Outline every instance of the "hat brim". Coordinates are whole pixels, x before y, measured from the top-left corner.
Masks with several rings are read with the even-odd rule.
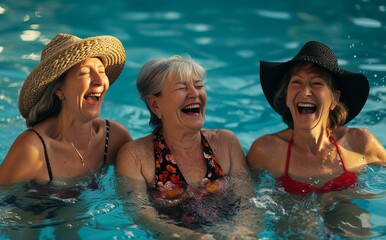
[[[333,70],[326,69],[333,74],[333,76],[336,81],[338,90],[340,91],[340,100],[348,109],[348,116],[345,123],[346,124],[356,117],[360,112],[366,103],[369,93],[370,88],[368,80],[363,74],[355,73],[341,69],[331,69]],[[298,61],[291,60],[286,62],[274,62],[260,61],[260,81],[265,97],[273,109],[281,115],[281,113],[274,104],[274,96],[280,88],[284,74]],[[325,68],[325,66],[318,65]]]
[[[126,57],[124,48],[122,44],[117,38],[110,36],[97,36],[79,40],[79,41],[74,44],[62,49],[60,49],[50,56],[39,63],[30,73],[27,77],[20,91],[19,98],[19,111],[24,118],[27,118],[32,108],[39,101],[47,86],[76,64],[87,58],[96,57],[100,58],[106,68],[105,71],[109,79],[110,85],[117,79],[121,72],[125,63]]]

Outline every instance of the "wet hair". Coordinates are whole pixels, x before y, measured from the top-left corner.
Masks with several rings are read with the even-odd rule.
[[[150,112],[150,119],[149,124],[154,127],[162,127],[162,123],[160,119],[153,113],[148,105],[147,101],[147,97],[152,95],[157,96],[161,96],[166,80],[172,78],[177,78],[181,80],[191,78],[192,74],[200,78],[200,79],[204,79],[205,71],[203,67],[193,60],[191,58],[189,55],[175,55],[168,58],[163,58],[153,59],[145,63],[141,69],[137,78],[136,86],[139,93],[140,97],[145,103]]]
[[[61,101],[56,94],[56,92],[62,85],[66,76],[66,72],[62,74],[62,75],[47,86],[38,102],[33,106],[26,120],[26,124],[29,128],[44,120],[50,117],[58,115],[61,109]]]
[[[328,85],[331,89],[334,95],[339,90],[335,79],[334,78],[339,76],[327,70],[319,65],[303,61],[301,61],[294,64],[286,73],[283,78],[281,82],[281,86],[274,96],[274,105],[277,111],[281,114],[283,122],[290,128],[294,128],[293,119],[291,113],[289,109],[286,105],[287,90],[291,77],[298,72],[303,69],[315,73],[319,75],[326,81]],[[339,100],[338,100],[334,109],[330,111],[329,118],[328,128],[331,130],[335,129],[336,127],[344,125],[348,116],[348,110],[346,106]]]

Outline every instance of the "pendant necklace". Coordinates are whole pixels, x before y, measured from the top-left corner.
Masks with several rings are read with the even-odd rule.
[[[86,165],[84,163],[84,159],[80,152],[79,152],[73,143],[71,141],[71,144],[75,150],[79,157],[81,161],[82,166]]]
[[[70,142],[71,144],[75,150],[80,159],[82,167],[83,166],[85,166],[85,162],[83,157],[81,153],[79,151],[75,146],[71,140]],[[90,139],[89,141],[86,149],[88,149],[90,145],[92,137],[92,135],[91,133]]]

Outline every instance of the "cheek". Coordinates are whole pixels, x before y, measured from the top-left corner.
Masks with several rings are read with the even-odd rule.
[[[291,97],[288,93],[286,96],[286,100],[285,103],[288,108],[291,106]]]
[[[206,101],[207,99],[207,93],[205,89],[204,89],[200,91],[199,94],[200,98]]]
[[[107,89],[110,85],[110,82],[107,76],[106,77],[104,80],[106,87]]]

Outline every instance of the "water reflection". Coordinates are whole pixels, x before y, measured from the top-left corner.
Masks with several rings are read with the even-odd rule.
[[[362,113],[353,121],[350,126],[367,128],[376,134],[382,143],[386,144],[386,108],[384,104],[386,100],[385,82],[386,76],[386,32],[384,20],[385,4],[376,0],[330,1],[287,0],[271,1],[246,0],[242,1],[176,1],[172,3],[157,0],[103,1],[51,1],[5,0],[0,3],[0,128],[0,163],[16,136],[27,127],[18,112],[17,99],[22,82],[40,58],[40,51],[50,38],[60,32],[66,32],[85,37],[93,35],[111,34],[122,40],[127,53],[127,62],[121,77],[110,89],[103,106],[103,117],[119,121],[130,130],[135,138],[148,134],[150,130],[148,124],[149,114],[135,90],[135,80],[139,69],[149,58],[189,53],[209,71],[205,83],[209,98],[206,116],[206,128],[227,128],[236,132],[246,152],[255,137],[284,128],[279,116],[269,107],[263,95],[259,81],[259,60],[287,61],[303,43],[309,40],[318,40],[331,46],[340,58],[338,63],[354,71],[361,71],[369,78],[371,89],[369,98]],[[124,205],[124,199],[118,199],[112,192],[114,181],[113,174],[100,184],[104,187],[99,191],[85,192],[80,201],[74,204],[83,209],[83,213],[72,212],[73,221],[62,216],[51,223],[47,221],[36,221],[31,225],[26,224],[24,230],[33,234],[40,231],[42,238],[52,238],[53,234],[49,224],[58,225],[67,233],[76,231],[86,239],[92,234],[103,233],[106,238],[152,238],[148,230],[139,228],[129,215],[136,210]],[[268,224],[261,237],[276,238],[276,232],[284,232],[289,236],[295,233],[279,222],[288,219],[305,223],[299,226],[299,232],[309,227],[320,238],[333,236],[322,218],[320,202],[314,198],[300,200],[275,191],[268,177],[262,180],[267,184],[257,189],[257,196],[253,200],[257,208],[264,207],[266,211],[265,219]],[[385,174],[383,169],[374,168],[373,173],[363,179],[367,191],[374,193],[378,199],[348,199],[349,204],[341,202],[329,206],[332,211],[338,212],[344,209],[363,210],[369,212],[372,225],[370,230],[374,236],[385,236],[385,197],[384,193]],[[10,217],[12,209],[0,207],[0,221]],[[6,229],[12,225],[1,225],[0,234]],[[306,236],[304,231],[299,236]],[[129,214],[122,211],[128,209]]]

